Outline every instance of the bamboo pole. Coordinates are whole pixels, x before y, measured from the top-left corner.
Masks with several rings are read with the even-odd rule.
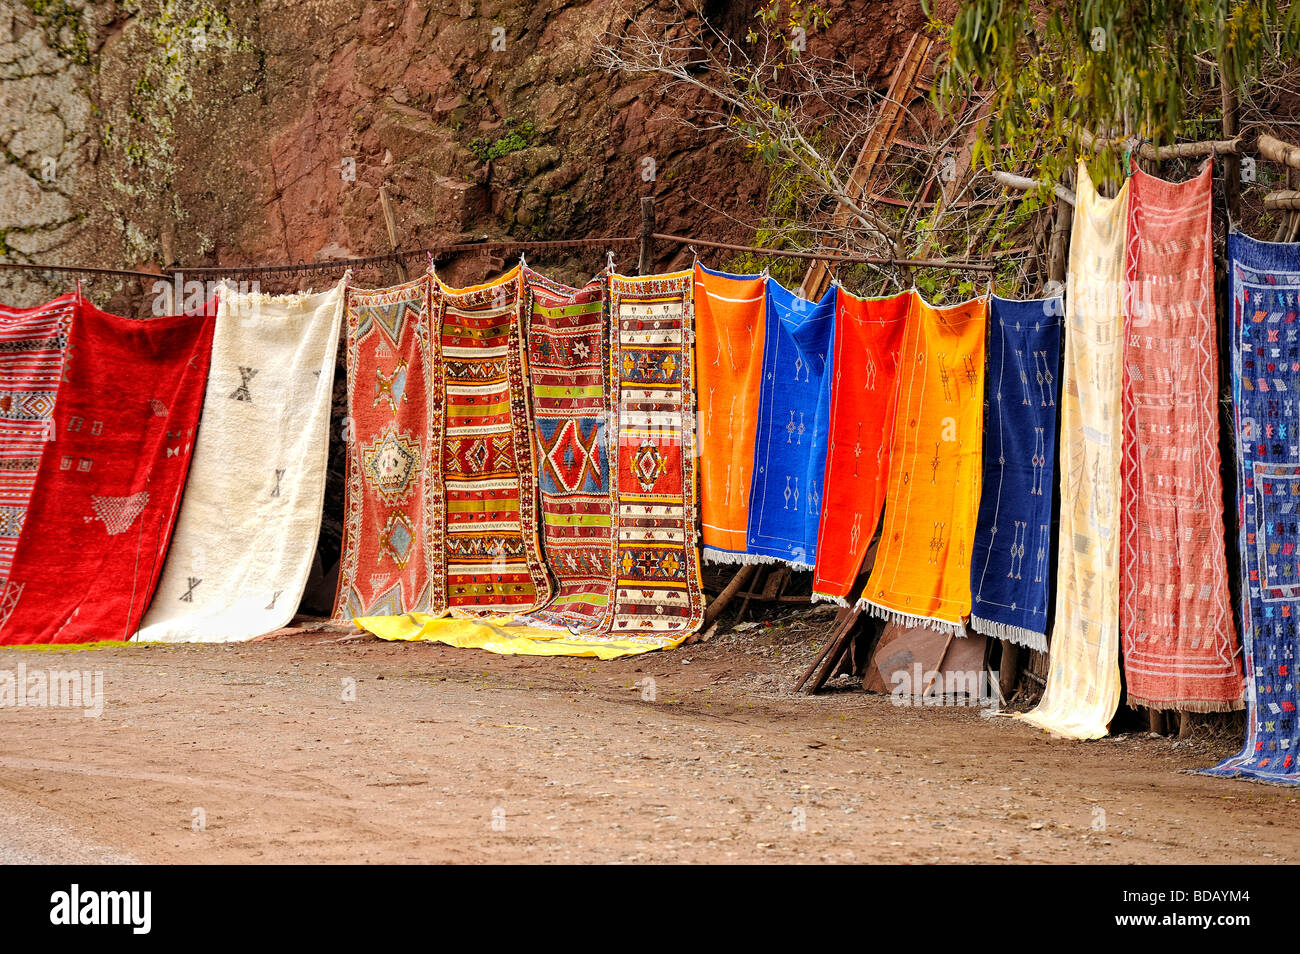
[[[1267,159],[1287,165],[1300,171],[1300,147],[1286,143],[1268,134],[1262,134],[1257,138],[1256,147],[1261,156]]]
[[[1272,210],[1300,210],[1300,190],[1279,190],[1265,195],[1263,202],[1264,208]]]
[[[1044,187],[1046,184],[1040,180],[1014,174],[1001,170],[993,170],[992,176],[996,182],[1005,187],[1021,191],[1028,191]],[[1073,207],[1076,203],[1076,197],[1075,192],[1058,183],[1052,185],[1052,189],[1058,198]]]

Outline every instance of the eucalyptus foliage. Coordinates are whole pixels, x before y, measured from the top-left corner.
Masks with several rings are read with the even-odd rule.
[[[1275,0],[1092,0],[1032,4],[1026,0],[972,0],[963,4],[951,26],[936,20],[926,4],[933,28],[948,39],[949,51],[935,83],[935,98],[944,105],[958,102],[976,85],[993,94],[992,111],[978,153],[985,165],[1032,164],[1040,177],[1054,181],[1069,161],[1075,129],[1081,127],[1105,137],[1148,139],[1158,144],[1173,143],[1185,126],[1189,86],[1195,83],[1199,70],[1217,69],[1220,80],[1235,89],[1245,88],[1274,60],[1286,61],[1300,55],[1300,3]],[[1103,175],[1115,172],[1118,158],[1113,151],[1102,157]]]

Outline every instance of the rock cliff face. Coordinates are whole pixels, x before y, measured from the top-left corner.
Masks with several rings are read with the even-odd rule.
[[[593,56],[603,36],[624,33],[631,22],[671,21],[692,10],[735,38],[747,31],[759,0],[583,0],[396,2],[349,0],[0,0],[0,256],[7,260],[154,270],[164,264],[243,266],[375,255],[390,250],[379,189],[391,196],[402,247],[423,247],[483,237],[557,239],[636,234],[641,196],[655,195],[660,230],[747,244],[765,208],[769,172],[723,141],[702,137],[681,123],[696,103],[660,92],[651,78],[631,79],[599,69]],[[911,33],[924,21],[918,0],[828,0],[834,26],[810,38],[809,51],[845,60],[883,88]],[[344,443],[333,439],[318,561],[303,610],[329,613],[342,528]],[[119,313],[149,314],[156,304],[152,280],[82,276],[85,294]],[[74,276],[0,269],[0,302],[37,304],[73,287]],[[605,265],[604,248],[531,253],[528,260],[558,280],[582,282]],[[477,252],[444,258],[438,272],[452,283],[478,282],[507,263]],[[337,277],[252,276],[266,292],[327,285]],[[391,263],[357,270],[355,283],[381,287],[399,278]],[[342,364],[335,373],[335,436],[347,414]],[[689,265],[687,249],[662,247],[657,268]],[[618,265],[635,270],[636,245],[615,246]]]
[[[377,195],[384,186],[393,200],[402,245],[426,245],[477,237],[560,238],[636,233],[641,195],[656,195],[661,230],[746,242],[754,236],[732,218],[756,220],[764,205],[768,173],[725,142],[704,139],[679,122],[693,102],[663,95],[649,78],[631,80],[599,69],[593,55],[602,37],[623,32],[630,22],[681,18],[683,6],[735,37],[747,30],[758,2],[636,0],[447,0],[437,3],[318,0],[153,0],[88,4],[74,0],[0,0],[0,140],[0,252],[12,260],[126,266],[244,264],[309,261],[386,252],[389,243]],[[883,87],[909,35],[924,19],[918,0],[867,2],[828,2],[834,25],[809,39],[811,51],[846,59]],[[29,304],[65,290],[70,279],[0,271],[0,301]],[[559,278],[582,279],[605,263],[602,249],[529,256]],[[99,278],[85,282],[88,294],[121,308],[143,308],[150,283]],[[476,252],[439,264],[450,281],[476,281],[504,263]],[[381,285],[396,279],[391,264],[358,273],[357,281]],[[688,260],[684,249],[662,248],[657,265],[668,267]],[[619,264],[632,268],[635,246],[615,248]],[[297,281],[263,279],[263,288],[279,291]]]

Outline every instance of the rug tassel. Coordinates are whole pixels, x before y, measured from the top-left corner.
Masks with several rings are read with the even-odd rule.
[[[940,633],[956,636],[964,636],[966,632],[963,625],[930,617],[918,616],[904,613],[876,604],[865,598],[860,598],[855,606],[856,610],[863,611],[883,620],[907,627],[924,627]]]
[[[1244,702],[1240,701],[1229,702],[1193,700],[1168,702],[1149,700],[1129,695],[1125,699],[1126,704],[1131,707],[1142,707],[1163,711],[1178,710],[1201,713],[1209,713],[1241,711],[1244,707]]]
[[[970,627],[977,632],[995,638],[1010,641],[1031,650],[1045,652],[1049,649],[1045,635],[1029,629],[996,621],[988,620],[972,615],[970,619]]]
[[[710,547],[704,547],[702,552],[705,562],[713,564],[741,565],[762,564],[772,564],[786,562],[778,558],[765,555],[743,553],[721,550]]]
[[[822,593],[814,591],[811,598],[812,602],[824,602],[833,604],[847,609],[851,606],[845,598]]]

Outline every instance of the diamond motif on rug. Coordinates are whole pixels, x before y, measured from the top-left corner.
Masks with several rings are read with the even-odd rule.
[[[598,428],[594,426],[590,436],[584,440],[577,421],[566,421],[556,430],[549,443],[542,437],[544,455],[559,486],[566,492],[578,492],[583,486],[589,473],[597,489],[601,486],[599,465]]]
[[[663,456],[655,445],[649,441],[643,441],[632,457],[633,471],[643,490],[648,492],[652,490],[659,477],[666,472],[667,464]]]
[[[399,511],[389,516],[380,534],[380,545],[381,553],[389,555],[400,570],[404,569],[409,559],[414,539],[414,527],[408,517]]]
[[[420,447],[409,435],[390,428],[371,445],[362,448],[362,468],[367,480],[386,503],[392,505],[404,502],[409,495],[420,468]]]

